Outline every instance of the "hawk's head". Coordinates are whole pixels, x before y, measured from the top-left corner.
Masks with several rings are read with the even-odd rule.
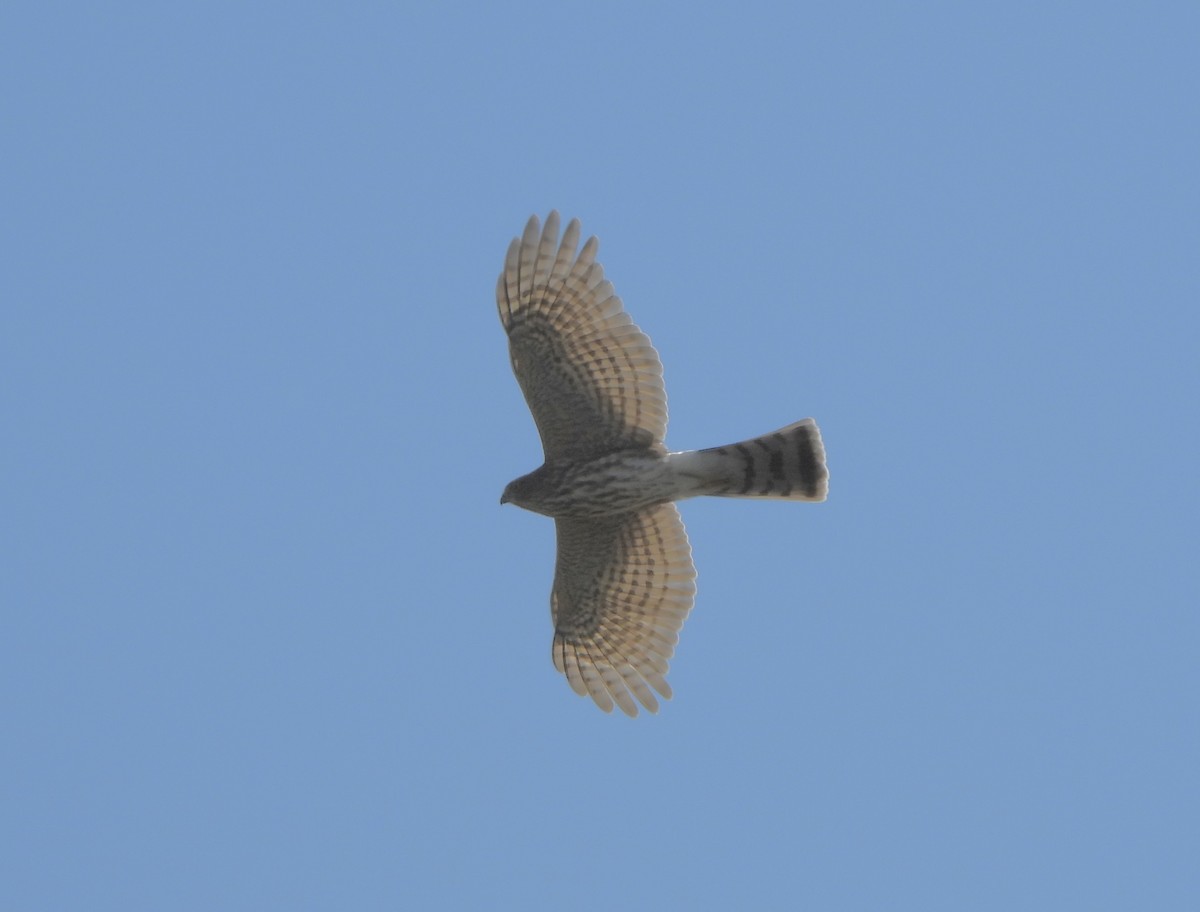
[[[501,504],[512,503],[518,506],[532,511],[550,515],[545,506],[541,503],[545,486],[545,465],[535,471],[511,481],[505,488],[500,500]]]

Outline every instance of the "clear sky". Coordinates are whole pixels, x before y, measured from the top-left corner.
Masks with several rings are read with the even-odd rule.
[[[1200,651],[1197,478],[1200,314],[1200,6],[1181,3],[495,4],[132,3],[7,5],[0,15],[0,195],[0,702],[0,908],[16,910],[575,909],[1063,910],[1200,909]],[[493,294],[506,246],[530,215],[556,208],[599,236],[606,272],[665,363],[673,449],[723,445],[813,415],[828,446],[832,493],[824,505],[698,499],[681,505],[699,571],[698,598],[670,670],[676,697],[656,716],[607,716],[572,692],[550,663],[553,523],[497,501],[505,483],[540,463],[538,437],[510,370]]]

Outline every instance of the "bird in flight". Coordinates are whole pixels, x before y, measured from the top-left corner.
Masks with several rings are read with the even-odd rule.
[[[632,322],[596,260],[598,240],[591,236],[579,251],[580,222],[573,218],[559,239],[559,213],[550,212],[543,229],[535,215],[509,247],[497,288],[498,311],[508,337],[512,367],[534,418],[543,445],[544,465],[508,484],[500,499],[556,520],[557,557],[551,597],[554,664],[578,694],[588,696],[606,713],[616,705],[629,716],[637,716],[639,702],[651,713],[659,709],[655,693],[669,700],[668,662],[694,600],[696,574],[685,529],[673,501],[700,495],[820,502],[826,498],[828,475],[820,432],[811,417],[741,443],[701,450],[668,452],[665,445],[667,407],[660,360],[648,337]]]

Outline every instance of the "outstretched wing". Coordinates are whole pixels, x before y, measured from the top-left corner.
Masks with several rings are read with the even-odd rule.
[[[595,258],[599,242],[592,236],[575,257],[581,228],[578,220],[570,221],[557,247],[559,216],[551,211],[540,234],[538,217],[530,217],[522,238],[512,240],[497,288],[498,309],[509,338],[512,365],[540,433],[546,460],[585,459],[624,448],[654,448],[662,452],[668,414],[660,360],[648,337],[631,321]]]
[[[551,603],[555,629],[553,661],[579,695],[588,695],[607,713],[616,704],[630,717],[639,711],[633,697],[652,713],[659,707],[651,688],[667,700],[672,694],[665,677],[679,632],[694,602],[695,571],[685,530],[676,507],[669,503],[633,513],[601,518],[557,517],[557,563]]]

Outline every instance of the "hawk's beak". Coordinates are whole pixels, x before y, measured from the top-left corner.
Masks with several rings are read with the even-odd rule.
[[[510,501],[506,492],[502,494],[500,500],[500,504],[502,505]]]

